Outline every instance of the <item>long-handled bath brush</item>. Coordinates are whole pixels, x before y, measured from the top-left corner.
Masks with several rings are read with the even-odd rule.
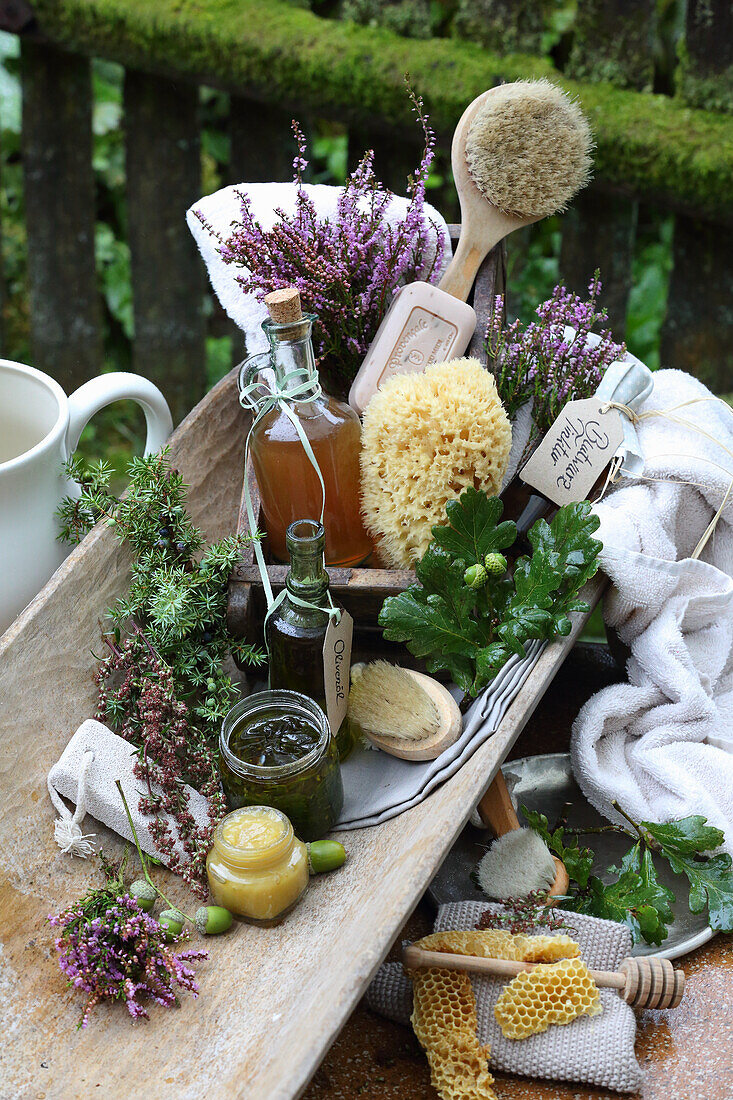
[[[481,94],[467,107],[458,124],[452,141],[452,167],[461,210],[461,232],[456,252],[437,288],[425,282],[410,283],[395,295],[350,390],[349,403],[361,414],[375,391],[393,374],[420,371],[431,363],[460,357],[467,347],[476,324],[475,313],[466,305],[478,268],[490,250],[513,231],[561,211],[590,178],[592,141],[589,125],[577,103],[559,87],[544,79],[496,86]]]
[[[521,827],[503,776],[500,769],[479,804],[478,812],[483,822],[491,828],[497,838],[478,864],[476,877],[480,887],[487,897],[497,900],[512,897],[521,897],[538,890],[548,891],[548,899],[563,895],[568,891],[569,879],[565,866],[559,859],[551,854],[544,842],[532,829]]]
[[[434,759],[458,739],[462,730],[462,718],[458,705],[445,687],[427,675],[380,660],[367,664],[352,665],[348,714],[375,746],[401,759],[422,761]]]
[[[483,93],[466,108],[455,131],[452,146],[452,168],[461,210],[461,232],[456,252],[438,287],[461,300],[467,300],[479,267],[490,250],[511,232],[565,209],[573,197],[590,179],[592,140],[589,125],[578,104],[554,84],[545,79],[499,85]]]

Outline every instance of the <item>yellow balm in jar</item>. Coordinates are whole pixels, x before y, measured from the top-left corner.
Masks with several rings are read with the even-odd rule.
[[[308,885],[309,867],[306,845],[295,837],[290,820],[277,809],[265,806],[248,806],[235,810],[223,819],[214,831],[213,846],[207,857],[207,871],[210,891],[216,904],[226,908],[237,917],[251,923],[267,925],[277,923],[296,904]]]

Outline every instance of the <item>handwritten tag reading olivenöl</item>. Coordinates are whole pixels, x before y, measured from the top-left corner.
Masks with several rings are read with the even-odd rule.
[[[324,640],[323,654],[324,664],[324,679],[327,710],[327,715],[333,736],[336,736],[347,712],[348,699],[350,684],[350,668],[353,628],[353,618],[343,610],[338,624],[332,617],[329,622]]]
[[[520,478],[559,506],[584,500],[623,442],[624,436],[621,414],[617,409],[604,410],[605,402],[595,396],[587,399],[568,402],[538,447],[520,472]]]

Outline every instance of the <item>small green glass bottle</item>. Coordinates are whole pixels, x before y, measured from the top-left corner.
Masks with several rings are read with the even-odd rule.
[[[270,689],[291,689],[309,696],[327,713],[323,650],[330,615],[319,609],[330,607],[329,580],[324,564],[325,539],[323,526],[314,520],[299,520],[289,526],[286,536],[286,545],[290,558],[290,568],[286,578],[286,596],[266,623],[266,637],[270,658]],[[346,716],[337,730],[333,730],[340,761],[345,760],[355,745],[358,734]],[[290,595],[316,606],[304,607],[290,599]],[[349,669],[343,669],[342,673],[348,685]]]

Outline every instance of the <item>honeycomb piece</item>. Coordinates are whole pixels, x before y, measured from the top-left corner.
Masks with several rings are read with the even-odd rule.
[[[489,1047],[479,1044],[476,1034],[477,1024],[476,1005],[470,978],[467,973],[435,969],[411,971],[413,986],[413,1010],[411,1021],[416,1035],[426,1053],[431,1071],[431,1081],[443,1100],[496,1100],[496,1095],[491,1087],[493,1079],[488,1069]]]
[[[488,929],[484,930],[452,931],[432,934],[419,941],[419,946],[426,950],[518,961],[551,962],[561,958],[579,956],[579,946],[566,935],[555,936],[514,934],[503,930]]]
[[[378,552],[390,568],[408,568],[424,554],[432,538],[432,526],[444,523],[446,502],[457,499],[468,486],[474,486],[492,496],[499,492],[511,449],[511,425],[497,393],[494,376],[475,359],[465,358],[429,365],[423,373],[392,375],[372,397],[363,416],[361,467],[362,512],[368,533],[377,540]]]
[[[503,991],[495,1005],[494,1014],[505,1038],[520,1039],[546,1031],[550,1024],[566,1024],[583,1015],[595,1016],[602,1011],[599,992],[587,968],[578,957],[547,964],[541,964],[516,976]]]

